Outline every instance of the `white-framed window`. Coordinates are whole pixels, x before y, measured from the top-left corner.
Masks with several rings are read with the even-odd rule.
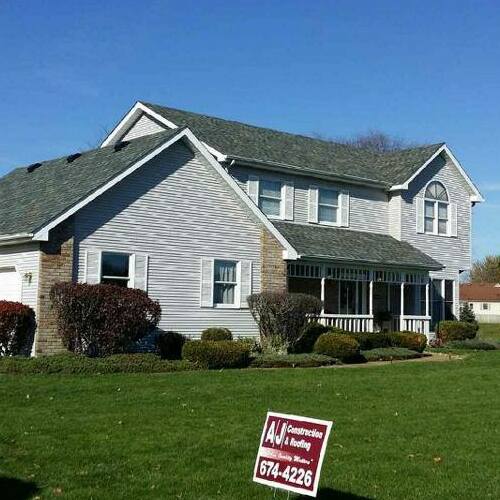
[[[484,310],[488,310],[489,308],[489,304],[487,303],[482,303],[482,305],[481,309]]]
[[[226,307],[235,306],[237,302],[238,282],[238,264],[236,261],[224,260],[214,260],[213,287],[213,302],[216,307]]]
[[[112,284],[123,287],[129,287],[131,279],[131,255],[124,253],[102,251],[101,255],[100,278],[100,282],[106,284]]]
[[[424,232],[430,234],[447,235],[450,233],[449,224],[449,199],[446,189],[443,184],[437,181],[430,182],[426,189],[424,199]]]
[[[326,224],[339,225],[339,194],[337,190],[322,188],[318,188],[318,222],[321,224]]]
[[[277,180],[259,179],[258,205],[263,213],[269,217],[278,218],[282,216],[282,182]]]

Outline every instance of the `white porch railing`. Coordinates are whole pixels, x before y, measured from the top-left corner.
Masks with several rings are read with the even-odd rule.
[[[356,332],[373,332],[373,316],[369,315],[353,315],[331,314],[323,314],[316,320],[320,323],[326,326],[334,326],[347,331]]]
[[[397,316],[393,318],[393,330],[396,331],[412,331],[412,332],[425,334],[427,336],[429,335],[430,327],[430,316],[409,316],[405,315],[403,316]]]

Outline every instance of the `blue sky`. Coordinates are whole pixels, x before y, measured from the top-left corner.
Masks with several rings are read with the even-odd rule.
[[[1,95],[0,175],[14,167],[96,146],[105,129],[110,129],[137,99],[144,100],[299,133],[339,137],[376,128],[418,143],[447,142],[488,200],[474,209],[474,257],[500,252],[500,5],[499,1],[285,1],[130,1],[4,1],[0,1]]]

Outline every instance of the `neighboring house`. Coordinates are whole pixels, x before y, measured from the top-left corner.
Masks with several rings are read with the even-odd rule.
[[[460,285],[460,302],[469,304],[475,315],[478,322],[489,323],[500,323],[500,284],[488,283],[465,283]]]
[[[458,274],[470,268],[471,207],[483,198],[445,143],[382,154],[377,154],[334,143],[139,102],[122,119],[98,149],[16,169],[0,180],[0,298],[22,301],[36,309],[38,325],[35,352],[43,355],[61,349],[49,297],[50,286],[59,281],[103,282],[144,289],[163,306],[160,328],[196,337],[207,326],[226,326],[238,337],[258,334],[246,302],[247,295],[267,289],[311,293],[324,300],[321,322],[357,331],[375,331],[378,314],[390,311],[392,319],[383,326],[396,330],[412,330],[429,334],[437,321],[458,314]]]

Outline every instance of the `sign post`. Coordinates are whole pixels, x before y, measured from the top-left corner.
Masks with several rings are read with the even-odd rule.
[[[332,427],[332,422],[305,417],[268,412],[262,434],[254,470],[253,480],[258,483],[310,496],[316,497],[320,476],[321,468],[326,448],[327,441]]]

